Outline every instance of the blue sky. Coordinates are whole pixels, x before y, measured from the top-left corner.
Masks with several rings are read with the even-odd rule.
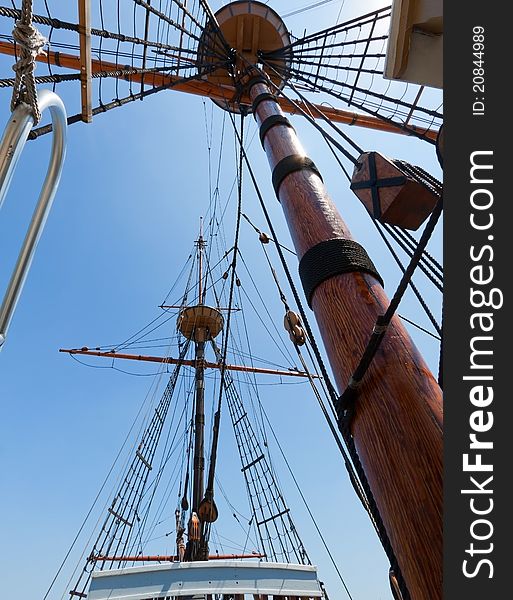
[[[217,141],[223,122],[223,112],[200,98],[166,91],[96,118],[92,124],[70,126],[67,159],[58,194],[0,359],[2,418],[0,424],[0,455],[2,463],[1,536],[4,541],[0,553],[3,592],[7,598],[42,597],[84,517],[150,386],[149,378],[128,375],[109,369],[86,368],[57,352],[60,347],[113,344],[128,337],[152,319],[191,250],[199,219],[208,207],[208,156],[204,124],[211,125]],[[355,600],[359,598],[389,599],[386,558],[350,486],[341,461],[307,386],[270,387],[261,396],[297,477]],[[320,136],[299,117],[291,117],[306,150],[322,171],[325,183],[356,238],[365,246],[384,277],[388,294],[392,295],[399,277],[364,211]],[[50,143],[49,136],[27,145],[0,218],[0,290],[4,288],[43,177]],[[433,146],[411,138],[350,128],[350,135],[364,148],[417,164],[441,177]],[[333,597],[343,597],[339,583],[285,470],[280,479],[311,557]],[[278,325],[283,317],[273,284],[251,228],[243,222],[241,249],[262,292],[270,294],[269,306],[276,309]],[[291,243],[271,186],[268,165],[257,138],[248,150],[282,243]],[[328,26],[337,16],[341,3],[334,2],[286,20],[297,35],[307,22],[309,32]],[[234,143],[227,120],[220,197],[227,199],[235,173]],[[266,230],[249,178],[245,177],[244,211],[256,225]],[[438,345],[424,333],[411,332],[433,371],[438,367]],[[427,326],[415,301],[407,297],[400,312]],[[67,106],[77,105],[78,86],[62,84],[62,96]],[[1,90],[0,119],[8,120],[10,90]],[[269,3],[282,14],[302,5],[279,0]],[[235,205],[232,197],[227,214],[226,234],[230,240]],[[430,250],[441,259],[441,231],[437,231]],[[266,346],[265,335],[254,325],[255,345]],[[360,2],[356,8],[344,7],[344,19],[363,11]],[[227,466],[226,481],[236,481],[236,468]],[[133,373],[153,372],[131,365],[120,365]],[[253,119],[248,119],[247,140],[256,131]],[[426,291],[438,314],[439,298]],[[6,73],[11,60],[1,59],[2,74]],[[212,156],[217,160],[219,141],[212,143]],[[248,279],[241,268],[241,280],[251,289]],[[380,4],[365,3],[365,12]],[[60,598],[63,586],[50,597]]]

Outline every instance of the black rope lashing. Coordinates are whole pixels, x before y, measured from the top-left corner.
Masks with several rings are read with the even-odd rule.
[[[286,157],[277,163],[272,172],[272,183],[277,197],[279,200],[279,189],[284,179],[290,174],[297,171],[306,170],[312,171],[323,181],[322,177],[314,162],[309,158],[298,154],[294,154]]]
[[[299,265],[299,272],[307,302],[310,308],[314,291],[321,283],[339,274],[353,272],[363,272],[372,275],[383,287],[383,281],[376,268],[364,248],[358,243],[352,240],[339,238],[322,241],[308,250],[301,259]]]
[[[298,91],[291,81],[288,81],[288,86],[299,96],[306,107],[308,107],[310,113],[309,115],[299,103],[289,96],[270,79],[266,83],[273,87],[277,93],[281,95],[286,100],[292,104],[299,114],[306,118],[322,135],[328,143],[334,144],[353,164],[357,164],[357,158],[353,155],[322,128],[312,116],[312,110],[315,110],[323,120],[329,124],[340,136],[361,154],[363,153],[363,150],[348,136],[339,128],[330,121],[318,107],[314,105]],[[281,75],[271,64],[265,63],[267,67],[274,71],[279,76]]]
[[[256,120],[256,110],[260,103],[265,100],[271,100],[276,102],[277,100],[275,95],[269,92],[265,92],[260,94],[255,97],[252,103],[252,111],[255,118]]]
[[[282,115],[276,114],[270,116],[263,121],[260,127],[259,134],[262,147],[264,146],[265,137],[268,131],[273,127],[277,125],[282,125],[294,129],[292,125],[288,119]]]
[[[244,89],[248,90],[248,91],[255,85],[259,83],[268,85],[268,80],[269,79],[262,74],[260,75],[255,75],[251,77],[248,81],[243,84]]]
[[[315,105],[304,96],[290,80],[287,84],[298,96],[310,111],[310,115],[306,113],[298,102],[286,95],[283,90],[279,90],[270,79],[271,83],[283,97],[294,105],[305,118],[313,125],[328,139],[335,142],[331,136],[327,136],[326,132],[316,122],[312,115],[313,110],[348,143],[362,155],[363,149],[338,127]],[[347,150],[336,143],[336,146],[355,164],[357,160],[354,156],[350,155]],[[278,75],[280,73],[271,65],[264,63]],[[353,121],[348,125],[353,125],[357,118],[357,114],[353,114]]]

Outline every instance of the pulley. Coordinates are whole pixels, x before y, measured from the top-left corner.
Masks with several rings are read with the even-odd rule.
[[[212,523],[216,521],[218,517],[218,510],[215,503],[213,498],[209,498],[206,493],[204,500],[203,498],[198,508],[198,516],[202,523]]]
[[[288,310],[285,315],[284,320],[284,326],[286,330],[289,334],[291,341],[296,345],[300,346],[304,345],[306,340],[306,336],[301,322],[300,317],[297,313],[291,310]]]

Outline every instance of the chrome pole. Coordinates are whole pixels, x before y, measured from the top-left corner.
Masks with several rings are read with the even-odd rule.
[[[66,141],[67,119],[64,104],[58,96],[49,90],[44,89],[38,92],[38,102],[41,113],[48,108],[51,116],[53,135],[52,149],[46,176],[41,192],[9,283],[0,308],[0,350],[3,346],[6,335],[30,267],[39,240],[45,225],[60,179],[66,151]],[[7,124],[0,146],[0,209],[9,187],[16,167],[34,122],[30,107],[22,102],[13,112]]]

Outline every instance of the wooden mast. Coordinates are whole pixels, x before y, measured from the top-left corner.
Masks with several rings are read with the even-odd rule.
[[[205,344],[208,337],[208,329],[195,326],[192,333],[195,345],[195,414],[194,437],[193,472],[192,505],[191,520],[189,524],[189,539],[186,549],[186,557],[188,561],[202,559],[202,538],[195,539],[201,530],[194,522],[198,520],[198,509],[204,494],[204,472],[205,468],[204,447],[205,412],[204,402],[205,386]],[[198,251],[198,307],[203,306],[203,253],[205,242],[202,236],[202,225],[200,225],[200,234],[196,243]]]
[[[202,525],[201,506],[205,491],[205,480],[204,476],[205,466],[204,436],[205,424],[205,348],[206,342],[216,337],[221,331],[224,325],[224,321],[220,311],[205,305],[206,287],[204,283],[204,251],[206,243],[203,237],[202,221],[201,220],[199,237],[196,242],[198,263],[198,296],[196,305],[184,307],[180,312],[177,323],[177,327],[183,336],[194,342],[195,348],[195,414],[193,447],[193,471],[191,516],[188,525],[188,541],[186,546],[184,559],[187,561],[208,560],[208,540],[205,536],[205,531]],[[178,554],[180,554],[180,539],[177,539]],[[181,520],[177,517],[177,529]],[[188,509],[182,503],[182,510]]]
[[[442,407],[441,390],[399,320],[394,318],[361,386],[352,427],[352,432],[359,455],[410,594],[413,600],[438,600],[442,592]],[[282,161],[287,158],[297,166],[305,153],[293,129],[281,121],[284,117],[277,102],[270,96],[256,103],[255,118],[260,126],[274,116],[274,125],[268,128],[264,138],[264,147],[273,175],[273,183],[282,178],[277,192],[299,259],[313,252],[321,260],[327,240],[351,240],[351,234],[326,190],[318,173],[305,167],[292,171]],[[311,302],[340,393],[345,389],[362,355],[378,316],[384,313],[389,302],[381,286],[373,276],[362,271],[335,275],[316,286],[311,297]],[[250,86],[249,93],[252,101],[262,94],[271,94],[270,86],[257,77]]]

